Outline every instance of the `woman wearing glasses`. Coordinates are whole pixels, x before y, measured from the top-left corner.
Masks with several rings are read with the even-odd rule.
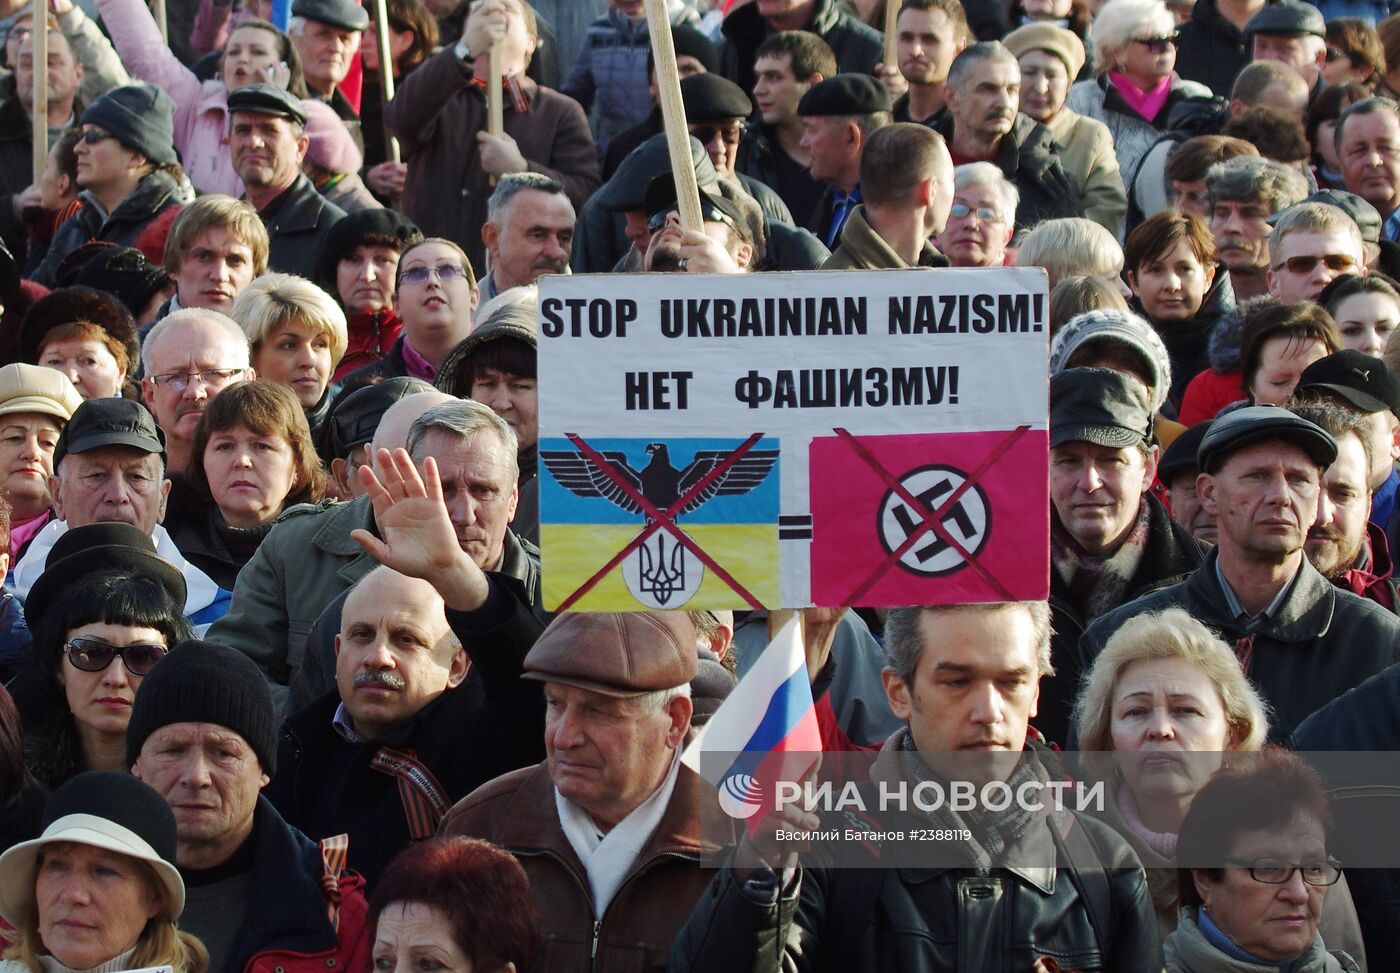
[[[1177,55],[1175,18],[1161,0],[1112,0],[1097,14],[1090,32],[1097,77],[1072,85],[1067,100],[1068,109],[1105,123],[1112,134],[1123,182],[1130,185],[1142,158],[1161,130],[1166,129],[1173,105],[1188,97],[1210,97],[1211,91],[1200,84],[1179,78],[1174,71]]]
[[[287,274],[268,273],[252,281],[236,299],[231,316],[242,327],[249,341],[252,366],[261,378],[289,387],[301,404],[313,435],[330,412],[332,376],[349,343],[345,312],[325,291],[306,279]]]
[[[71,529],[55,543],[44,572],[33,585],[24,609],[33,637],[31,663],[13,686],[27,732],[26,759],[33,776],[51,789],[86,770],[130,770],[125,758],[125,733],[135,695],[142,680],[171,646],[193,636],[182,613],[187,589],[178,568],[156,555],[150,538],[132,524],[102,523]]]
[[[1221,771],[1200,790],[1181,825],[1178,842],[1178,881],[1182,906],[1178,928],[1164,941],[1168,973],[1246,973],[1287,970],[1291,973],[1339,973],[1362,968],[1347,952],[1329,947],[1319,931],[1325,905],[1342,872],[1328,852],[1333,820],[1318,777],[1299,757],[1283,751],[1262,752],[1240,766]]]

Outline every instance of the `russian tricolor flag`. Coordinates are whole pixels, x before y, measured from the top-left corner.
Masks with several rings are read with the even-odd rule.
[[[802,641],[800,613],[794,613],[743,679],[737,685],[686,750],[682,761],[718,788],[721,807],[732,817],[746,819],[751,833],[763,816],[761,812],[774,808],[775,783],[780,780],[801,781],[821,757],[822,744]],[[703,759],[704,755],[722,755],[722,759]]]

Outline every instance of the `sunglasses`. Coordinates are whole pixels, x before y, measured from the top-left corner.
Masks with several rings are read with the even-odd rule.
[[[701,208],[703,220],[707,222],[720,222],[733,229],[737,229],[735,222],[730,216],[719,209],[702,201]],[[654,234],[658,232],[665,226],[668,216],[672,213],[678,211],[678,206],[673,203],[668,207],[653,214],[650,218],[648,224],[648,232]]]
[[[1135,38],[1134,42],[1142,45],[1155,54],[1165,53],[1170,48],[1175,48],[1177,44],[1177,35],[1172,35],[1150,38]]]
[[[1325,59],[1327,63],[1332,63],[1347,57],[1345,53],[1334,48],[1328,47],[1325,52]]]
[[[742,122],[732,127],[708,125],[699,125],[692,129],[691,134],[704,145],[709,145],[718,135],[726,145],[738,145],[746,131],[746,127]]]
[[[1329,254],[1324,256],[1302,255],[1289,258],[1273,267],[1276,271],[1285,267],[1292,273],[1299,274],[1304,274],[1312,272],[1320,262],[1325,264],[1328,269],[1340,273],[1348,271],[1354,268],[1357,262],[1353,257],[1347,255]]]
[[[422,284],[427,282],[430,276],[436,277],[440,281],[445,282],[450,280],[465,279],[467,275],[465,268],[459,265],[449,264],[443,264],[436,267],[416,266],[402,271],[400,278],[400,283]]]
[[[92,129],[83,132],[79,137],[78,141],[90,145],[94,145],[106,140],[118,138],[114,135],[100,130]]]
[[[65,643],[64,648],[69,662],[78,670],[88,672],[101,672],[107,669],[115,657],[120,656],[126,669],[132,674],[145,676],[169,652],[165,645],[150,643],[136,643],[120,647],[92,637],[76,637]]]

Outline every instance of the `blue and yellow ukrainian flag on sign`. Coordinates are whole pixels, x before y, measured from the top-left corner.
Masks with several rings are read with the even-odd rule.
[[[778,440],[756,435],[747,439],[589,439],[579,437],[544,439],[539,443],[542,565],[545,607],[550,610],[609,611],[652,609],[742,608],[777,605],[780,579],[772,567],[778,560],[779,481]],[[689,539],[690,546],[676,536],[679,531]]]

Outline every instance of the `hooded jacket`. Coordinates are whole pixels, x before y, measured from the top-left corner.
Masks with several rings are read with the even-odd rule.
[[[1006,178],[1015,184],[1020,194],[1016,215],[1016,230],[1025,230],[1046,219],[1086,216],[1085,206],[1079,190],[1061,162],[1062,149],[1048,127],[1023,114],[1017,114],[1010,132],[1001,139],[995,163]],[[935,129],[951,144],[955,122],[949,113]]]
[[[1373,601],[1392,613],[1397,611],[1397,584],[1392,576],[1392,563],[1384,530],[1374,523],[1368,523],[1361,551],[1353,565],[1332,580],[1337,587]]]
[[[838,72],[868,74],[883,57],[882,34],[841,10],[837,0],[815,0],[811,22],[803,29],[821,37],[831,48],[836,58]],[[737,84],[746,92],[752,92],[756,80],[754,70],[757,49],[773,32],[754,3],[736,9],[725,18],[721,27],[724,43],[720,51],[720,73]]]
[[[1183,393],[1179,418],[1184,425],[1189,426],[1213,419],[1224,406],[1247,398],[1242,389],[1242,334],[1245,317],[1240,305],[1236,305],[1237,312],[1222,314],[1212,329],[1207,344],[1207,367],[1190,378]]]

